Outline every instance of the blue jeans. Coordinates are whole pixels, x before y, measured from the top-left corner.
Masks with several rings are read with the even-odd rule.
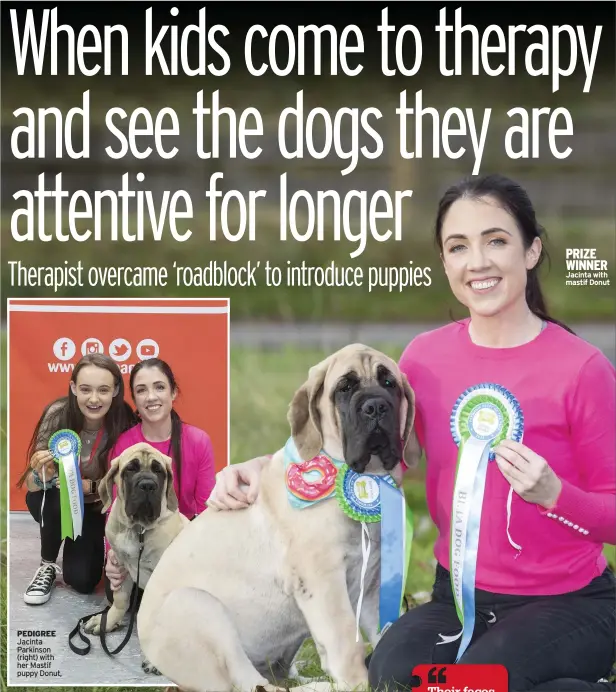
[[[503,664],[508,670],[510,692],[521,692],[531,690],[610,690],[615,686],[596,682],[608,675],[615,658],[616,600],[616,580],[611,570],[607,570],[581,590],[557,596],[516,596],[496,594],[476,590],[476,622],[472,642],[459,662],[469,664]],[[409,690],[414,667],[421,664],[451,664],[455,662],[460,640],[436,646],[440,635],[455,635],[461,630],[451,589],[449,572],[438,564],[431,601],[408,611],[386,631],[369,660],[369,678],[373,690]]]

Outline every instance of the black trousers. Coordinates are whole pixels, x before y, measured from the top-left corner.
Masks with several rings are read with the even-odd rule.
[[[615,686],[596,681],[608,675],[615,659],[616,599],[616,579],[608,569],[583,589],[564,595],[545,597],[508,596],[475,590],[476,618],[473,639],[458,663],[464,664],[502,664],[508,671],[510,692],[521,692],[531,690],[612,690]],[[449,572],[438,565],[431,601],[408,611],[386,631],[369,660],[369,678],[373,690],[409,690],[414,667],[421,664],[454,664],[461,639],[445,644],[436,644],[443,640],[438,635],[456,635],[461,629],[452,595]]]
[[[93,592],[100,580],[103,573],[105,547],[104,546],[105,516],[101,512],[102,504],[84,504],[84,511],[82,535],[73,540],[68,538],[64,539],[63,562],[63,581],[79,592],[86,594]],[[57,560],[62,545],[61,530],[60,497],[59,488],[52,488],[46,491],[43,512],[43,525],[40,529],[42,559],[53,562]],[[43,495],[42,491],[26,493],[26,504],[33,518],[40,524]]]

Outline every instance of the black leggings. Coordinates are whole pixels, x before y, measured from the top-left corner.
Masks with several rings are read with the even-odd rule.
[[[616,579],[608,569],[585,588],[565,595],[545,597],[507,596],[476,590],[476,621],[473,640],[458,663],[465,664],[502,664],[508,669],[509,689],[513,692],[532,690],[598,690],[615,689],[613,685],[597,683],[599,679],[608,675],[615,658],[616,596]],[[441,639],[438,635],[455,635],[461,630],[454,603],[448,571],[438,564],[431,601],[408,611],[384,633],[369,660],[369,676],[372,689],[389,690],[409,689],[414,667],[421,664],[454,664],[460,641],[436,645]]]
[[[85,594],[92,593],[100,581],[103,571],[105,549],[104,545],[105,515],[101,513],[102,505],[98,502],[93,504],[85,504],[83,522],[82,535],[73,540],[68,538],[64,539],[63,563],[62,572],[64,582],[79,592]],[[60,493],[59,488],[52,488],[46,491],[43,512],[44,525],[40,527],[41,547],[41,556],[43,560],[53,562],[57,560],[62,543],[61,532]],[[26,503],[33,518],[40,524],[43,490],[26,493]]]

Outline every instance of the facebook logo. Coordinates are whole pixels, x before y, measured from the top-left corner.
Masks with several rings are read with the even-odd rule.
[[[57,339],[53,346],[53,353],[58,360],[65,361],[72,359],[75,355],[76,349],[75,343],[71,339],[64,337]]]

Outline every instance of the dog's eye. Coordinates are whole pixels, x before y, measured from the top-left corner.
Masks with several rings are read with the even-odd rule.
[[[159,462],[155,460],[153,460],[151,464],[151,470],[155,473],[163,474],[164,473],[164,469],[163,468]]]
[[[125,470],[125,471],[130,472],[134,472],[139,470],[139,461],[136,459],[134,459],[126,465]]]
[[[396,387],[395,386],[395,381],[390,378],[386,378],[384,381],[384,386],[390,388]]]
[[[337,387],[337,391],[341,393],[345,393],[350,392],[356,383],[355,378],[351,377],[346,377],[341,379]]]

